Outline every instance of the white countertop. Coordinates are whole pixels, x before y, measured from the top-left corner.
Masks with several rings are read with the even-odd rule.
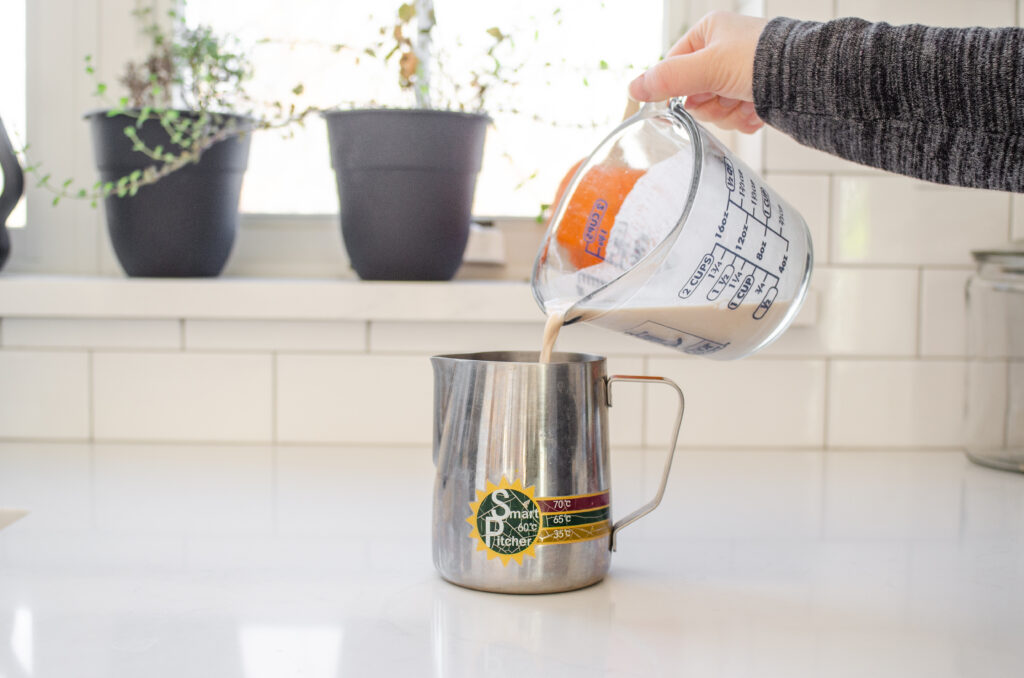
[[[975,467],[957,453],[931,451],[886,453],[713,451],[679,452],[663,505],[623,533],[607,579],[590,589],[545,596],[507,596],[460,589],[439,579],[430,560],[431,463],[429,450],[379,448],[30,444],[0,443],[0,507],[28,509],[28,515],[0,531],[0,677],[74,678],[421,676],[895,676],[1016,676],[1024,666],[1024,476]],[[613,450],[614,509],[619,516],[642,502],[658,476],[660,452]]]

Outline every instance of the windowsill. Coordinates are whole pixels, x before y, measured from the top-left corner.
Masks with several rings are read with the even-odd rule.
[[[239,278],[174,279],[0,274],[0,317],[135,318],[275,319],[284,320],[347,320],[502,321],[521,322],[540,321],[544,318],[525,281],[379,282],[350,280]]]
[[[121,318],[158,319],[176,318],[282,320],[368,320],[487,322],[540,322],[544,318],[526,281],[496,281],[405,282],[274,278],[220,278],[178,279],[6,274],[0,276],[0,317]],[[813,326],[817,315],[817,294],[811,289],[792,326]]]

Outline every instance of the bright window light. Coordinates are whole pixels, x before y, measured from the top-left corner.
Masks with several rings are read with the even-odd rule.
[[[3,87],[0,87],[0,115],[12,144],[18,150],[24,145],[26,125],[26,45],[25,0],[0,0],[0,62],[3,66]],[[25,201],[23,197],[7,221],[7,227],[17,228],[25,225]],[[0,177],[0,188],[4,180]]]
[[[626,84],[643,67],[657,61],[661,48],[663,0],[606,0],[555,4],[547,0],[523,0],[513,3],[481,3],[477,0],[433,0],[438,24],[434,36],[450,72],[465,71],[477,45],[487,45],[492,27],[512,36],[514,48],[503,63],[520,66],[510,76],[515,85],[494,88],[484,109],[492,118],[473,212],[479,216],[537,216],[541,205],[551,201],[559,181],[574,163],[593,148],[620,118],[626,103]],[[378,39],[380,27],[390,30],[399,1],[339,2],[335,0],[309,0],[300,7],[278,0],[248,0],[245,12],[238,12],[233,4],[208,0],[188,0],[186,14],[189,24],[208,24],[219,32],[233,34],[252,48],[256,75],[248,91],[258,101],[294,101],[301,106],[410,105],[411,97],[398,90],[397,63],[385,65],[360,49]],[[330,167],[325,124],[314,116],[290,138],[268,131],[255,135],[241,201],[244,213],[326,214],[338,211],[333,172]],[[298,98],[289,93],[300,82],[304,90]]]

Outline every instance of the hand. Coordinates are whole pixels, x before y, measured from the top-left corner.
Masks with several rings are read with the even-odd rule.
[[[764,125],[754,110],[752,87],[753,65],[758,40],[768,20],[726,12],[713,12],[706,15],[669,50],[665,58],[630,83],[629,95],[639,101],[659,101],[674,97],[686,96],[685,108],[698,120],[714,123],[720,127],[752,133]]]

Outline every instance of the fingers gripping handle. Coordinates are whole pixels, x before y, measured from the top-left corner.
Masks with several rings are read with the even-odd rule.
[[[659,488],[654,498],[650,501],[613,524],[611,531],[609,547],[611,551],[616,551],[616,539],[619,531],[655,509],[660,503],[664,495],[680,429],[685,405],[683,393],[679,387],[672,381],[666,378],[654,376],[640,376],[612,375],[607,378],[606,393],[608,406],[612,406],[612,384],[616,382],[634,382],[648,384],[660,383],[670,387],[676,392],[679,400],[678,410]]]

